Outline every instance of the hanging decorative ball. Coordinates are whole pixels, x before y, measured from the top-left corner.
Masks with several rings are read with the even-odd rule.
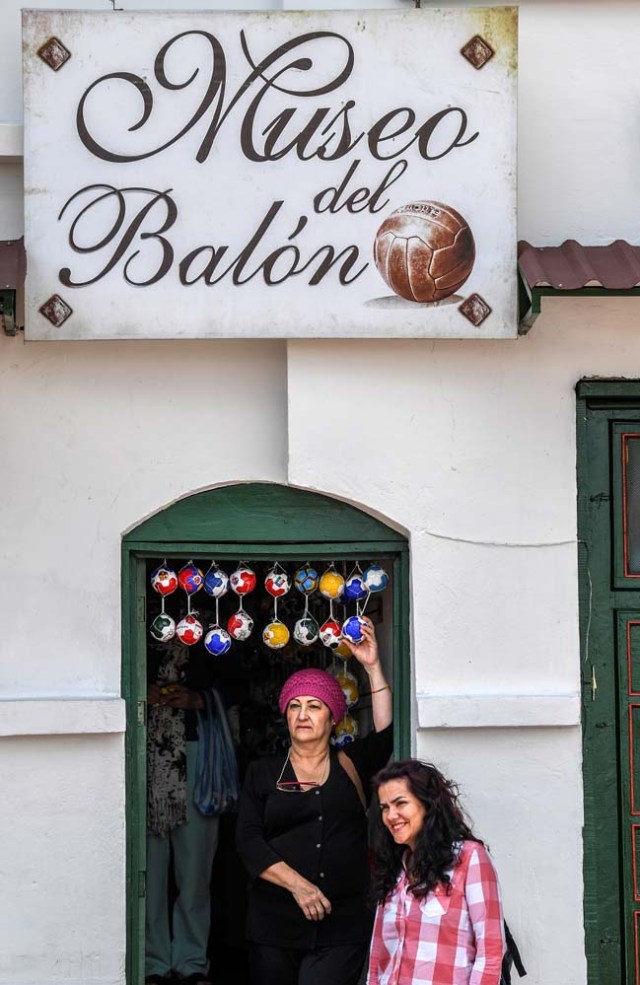
[[[202,625],[195,613],[191,613],[182,618],[177,625],[176,630],[176,635],[183,644],[190,646],[195,644],[202,638],[204,630]]]
[[[311,615],[307,614],[296,621],[293,631],[293,636],[295,641],[303,646],[308,646],[314,644],[319,638],[320,629],[316,620]]]
[[[335,725],[334,733],[331,740],[332,744],[338,748],[342,748],[355,740],[358,736],[359,728],[357,721],[348,713],[339,724]]]
[[[389,577],[386,571],[378,564],[373,564],[366,569],[363,576],[364,584],[368,592],[374,593],[385,590],[389,583]]]
[[[234,640],[242,641],[249,638],[254,626],[254,621],[244,609],[240,609],[232,614],[228,621],[227,628],[229,634]]]
[[[354,644],[359,644],[363,639],[363,628],[366,624],[365,620],[360,615],[352,615],[345,620],[342,625],[342,636]]]
[[[266,575],[265,582],[266,591],[275,598],[279,598],[287,594],[290,590],[291,584],[288,576],[286,572],[275,567]]]
[[[204,577],[204,589],[207,594],[213,598],[217,598],[221,597],[227,593],[229,585],[229,577],[224,570],[218,567],[212,566],[207,572]]]
[[[310,565],[304,565],[295,572],[294,579],[295,588],[304,595],[310,595],[318,588],[319,576],[317,570]]]
[[[189,595],[195,594],[202,588],[203,582],[203,575],[199,568],[192,561],[182,567],[178,573],[178,582],[180,587]]]
[[[162,565],[155,570],[151,576],[151,584],[154,590],[161,596],[167,596],[173,593],[178,587],[178,576],[174,570]]]
[[[332,568],[328,568],[321,577],[319,583],[319,592],[326,598],[332,600],[339,599],[343,592],[345,582],[342,575]]]
[[[290,636],[289,630],[285,624],[278,620],[274,620],[265,627],[263,631],[263,642],[271,649],[281,649],[289,642]]]
[[[341,658],[346,659],[352,656],[352,653],[345,641],[341,638],[338,644],[334,649],[333,647],[333,652],[336,656],[340,656]]]
[[[365,598],[368,594],[368,590],[364,583],[364,576],[360,571],[356,571],[349,576],[345,583],[343,600],[351,602],[355,601],[359,601]]]
[[[347,707],[350,707],[357,702],[359,695],[359,688],[357,679],[351,672],[345,669],[341,669],[335,676],[344,694]]]
[[[173,618],[165,613],[160,613],[153,620],[149,628],[150,634],[154,640],[164,643],[170,641],[174,636],[176,632],[176,624]]]
[[[237,595],[242,596],[246,595],[252,592],[256,588],[257,579],[254,571],[245,565],[240,565],[230,576],[230,585],[232,589]]]
[[[228,632],[219,625],[214,625],[207,630],[204,641],[204,648],[213,656],[221,656],[227,653],[232,645],[232,641]]]
[[[334,649],[339,645],[341,634],[341,626],[335,619],[329,618],[323,624],[320,628],[320,638],[324,646]]]

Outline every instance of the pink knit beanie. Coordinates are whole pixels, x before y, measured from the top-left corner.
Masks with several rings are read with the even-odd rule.
[[[313,696],[323,701],[329,708],[336,723],[340,722],[345,716],[347,707],[344,694],[337,680],[327,671],[319,669],[305,669],[296,672],[285,681],[279,696],[279,709],[284,716],[288,705],[292,699],[302,696]]]

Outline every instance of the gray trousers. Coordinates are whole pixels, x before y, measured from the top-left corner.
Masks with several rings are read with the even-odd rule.
[[[186,742],[187,752],[187,821],[162,837],[148,834],[146,846],[146,916],[145,975],[164,975],[172,971],[182,976],[207,970],[207,949],[210,927],[210,875],[218,841],[219,816],[204,817],[193,804],[193,795],[198,742]],[[169,868],[171,847],[174,855],[174,870],[178,893],[173,910],[173,937],[170,936],[169,907]]]

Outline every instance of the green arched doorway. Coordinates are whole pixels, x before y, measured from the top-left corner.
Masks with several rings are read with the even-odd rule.
[[[170,555],[204,562],[270,561],[301,562],[310,557],[320,560],[383,559],[391,577],[391,625],[388,636],[394,693],[394,746],[396,757],[410,755],[409,553],[407,539],[392,528],[351,505],[319,494],[268,483],[248,483],[221,487],[183,498],[137,526],[123,537],[122,549],[123,672],[122,689],[127,705],[126,759],[127,849],[127,985],[141,985],[144,981],[144,933],[145,885],[146,715],[147,577],[149,565]]]

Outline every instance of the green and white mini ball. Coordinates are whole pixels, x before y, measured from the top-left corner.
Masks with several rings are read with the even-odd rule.
[[[299,644],[303,646],[308,646],[314,644],[319,639],[320,628],[316,620],[311,615],[307,615],[300,618],[295,624],[293,631],[294,640]]]
[[[155,617],[150,626],[150,634],[154,640],[164,643],[169,641],[175,636],[176,630],[176,624],[172,617],[165,613],[160,613]]]

